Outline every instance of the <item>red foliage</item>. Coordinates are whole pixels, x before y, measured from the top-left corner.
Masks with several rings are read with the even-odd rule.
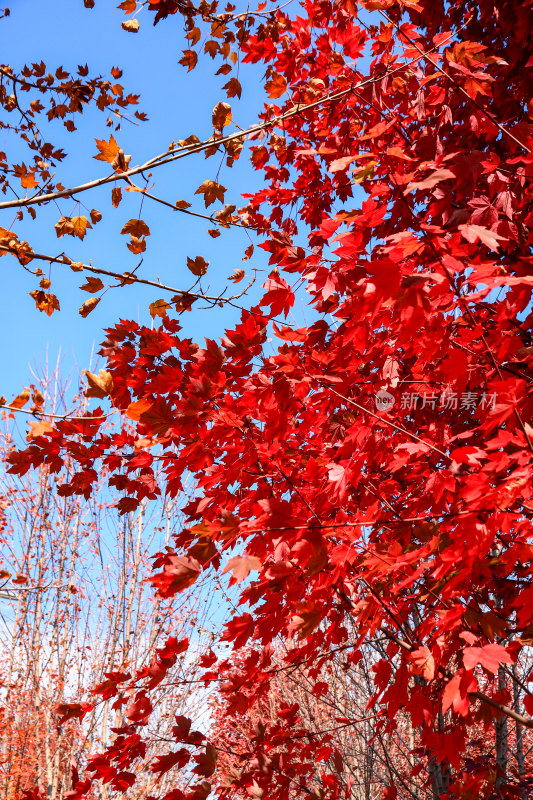
[[[159,492],[152,466],[160,458],[168,479],[160,489],[177,496],[186,473],[194,474],[198,497],[185,508],[190,525],[156,561],[152,583],[164,598],[192,584],[205,569],[217,568],[222,554],[237,547],[246,562],[231,562],[237,580],[251,567],[260,573],[243,585],[241,601],[247,609],[232,619],[221,639],[254,651],[244,665],[224,666],[228,720],[246,711],[251,699],[240,692],[244,682],[267,694],[274,639],[299,639],[286,658],[305,661],[318,683],[321,664],[340,646],[358,650],[378,634],[388,640],[384,663],[376,665],[373,705],[384,711],[380,730],[391,733],[406,712],[420,729],[422,751],[449,769],[442,797],[518,796],[523,776],[503,775],[491,753],[477,759],[471,745],[473,732],[503,717],[532,729],[533,721],[514,703],[506,683],[510,668],[533,639],[531,516],[532,512],[533,417],[531,324],[533,197],[531,191],[533,132],[527,104],[533,91],[532,10],[522,2],[481,2],[473,14],[465,2],[352,3],[307,2],[301,16],[290,18],[279,10],[244,41],[245,61],[267,64],[274,101],[263,113],[275,129],[251,162],[264,174],[264,189],[248,198],[247,219],[259,228],[272,266],[263,297],[219,343],[208,340],[204,349],[180,337],[180,324],[167,314],[154,330],[126,321],[109,330],[103,350],[112,379],[109,399],[135,426],[103,433],[99,407],[90,421],[62,421],[12,458],[12,470],[21,473],[42,462],[57,470],[66,454],[78,465],[77,478],[64,486],[64,493],[88,494],[101,464],[111,472],[111,482],[123,495],[118,507],[127,512]],[[94,773],[122,791],[132,786],[151,711],[149,681],[163,676],[167,659],[160,658],[151,677],[142,672],[131,680],[138,691],[112,746],[91,765]],[[300,749],[288,745],[284,758],[268,769],[254,751],[233,784],[253,797],[305,796],[308,765],[324,757],[320,740],[309,739],[303,762]],[[215,768],[212,747],[178,724],[175,740],[190,745],[195,774],[208,779]],[[305,284],[315,321],[297,330],[272,318],[290,313],[298,283]],[[290,740],[299,711],[284,705],[263,747]],[[151,768],[157,773],[188,760],[180,750],[158,756]],[[339,798],[339,779],[324,772],[319,797]],[[178,797],[199,800],[211,791],[205,779]],[[177,11],[177,3],[150,3],[160,19]],[[368,77],[354,63],[368,48],[372,58]],[[280,341],[272,356],[262,350],[271,330]],[[366,22],[365,7],[379,10],[378,25]],[[152,449],[134,450],[138,439],[152,442]],[[204,680],[211,682],[218,668],[210,666]]]

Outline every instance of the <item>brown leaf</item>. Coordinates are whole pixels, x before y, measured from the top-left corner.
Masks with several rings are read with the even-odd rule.
[[[79,310],[80,315],[85,318],[91,313],[99,302],[101,298],[91,297],[83,303]]]
[[[184,55],[179,61],[180,64],[187,67],[189,72],[190,71],[195,68],[198,60],[198,54],[193,50],[188,49],[183,51]]]
[[[223,87],[226,91],[228,97],[232,97],[236,96],[241,99],[242,89],[241,85],[239,81],[236,77],[232,77]]]
[[[219,101],[213,110],[212,117],[212,123],[215,128],[220,129],[229,125],[232,119],[232,115],[231,106],[227,103]]]
[[[101,369],[97,375],[86,370],[84,372],[87,378],[88,387],[84,392],[85,397],[90,398],[92,397],[101,399],[109,395],[113,387],[113,378],[110,372],[103,369]],[[93,301],[95,298],[91,298]]]
[[[156,316],[163,317],[167,314],[167,310],[172,306],[169,303],[162,299],[155,301],[149,305],[149,310],[152,318],[155,318]]]
[[[119,147],[113,136],[111,134],[109,141],[95,139],[98,150],[100,151],[98,155],[94,156],[95,159],[112,163],[119,152]]]
[[[204,52],[209,55],[214,59],[216,55],[219,51],[219,43],[214,40],[207,40],[204,46]]]
[[[201,29],[195,26],[186,36],[190,43],[192,47],[200,40],[201,36]]]
[[[93,294],[101,290],[104,286],[103,282],[99,278],[91,277],[87,277],[87,282],[80,287],[82,290]]]
[[[32,396],[32,400],[37,409],[44,405],[45,399],[43,395],[39,389],[35,389]]]
[[[71,219],[67,217],[62,216],[59,221],[55,224],[55,228],[57,237],[60,238],[64,235],[69,234],[73,236]]]
[[[205,206],[206,208],[218,199],[222,204],[224,201],[224,194],[227,189],[215,181],[209,180],[205,180],[202,184],[196,191],[195,194],[203,194]]]
[[[77,272],[83,271],[83,262],[70,262],[70,264],[69,265],[72,271]]]
[[[120,5],[119,3],[118,8],[122,10],[127,14],[133,13],[136,9],[136,0],[124,0]]]
[[[133,19],[122,22],[121,26],[125,31],[133,33],[137,33],[140,27],[139,23],[137,19]]]
[[[208,229],[207,231],[209,235],[213,238],[218,238],[221,234],[220,229],[216,228],[218,229]]]
[[[229,278],[229,280],[231,280],[235,283],[239,282],[243,279],[245,275],[245,271],[242,269],[236,269]]]
[[[94,224],[98,223],[102,218],[102,216],[101,212],[95,209],[91,209],[90,214],[91,222]]]
[[[251,244],[246,248],[245,253],[245,257],[241,260],[245,261],[249,259],[252,255],[254,250],[254,246],[255,245]]]
[[[197,298],[193,295],[190,295],[185,292],[173,296],[172,301],[177,312],[190,311],[193,304]]]
[[[122,199],[122,191],[120,187],[114,187],[112,190],[112,204],[116,209],[120,203]]]
[[[210,777],[215,771],[218,755],[215,747],[207,742],[205,754],[198,754],[195,758],[197,765],[192,771],[197,774],[206,777]]]
[[[180,200],[175,203],[175,207],[182,210],[188,208],[192,205],[186,201],[182,200]]]
[[[130,219],[123,227],[120,234],[126,234],[128,233],[138,238],[145,236],[150,235],[150,230],[147,224],[143,220],[137,219]]]
[[[187,257],[187,268],[191,271],[193,275],[200,277],[206,274],[209,263],[202,256],[198,256],[194,259]]]

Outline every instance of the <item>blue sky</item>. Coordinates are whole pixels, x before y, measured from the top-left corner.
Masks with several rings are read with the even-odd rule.
[[[43,60],[51,72],[60,65],[69,70],[87,62],[91,74],[108,74],[111,66],[119,66],[125,72],[120,80],[127,92],[141,93],[139,109],[147,113],[150,122],[124,126],[114,137],[136,165],[167,149],[169,143],[194,133],[203,138],[212,133],[211,114],[216,102],[227,99],[222,86],[229,78],[213,75],[220,64],[205,58],[190,74],[178,63],[183,47],[183,25],[179,14],[153,28],[153,15],[143,11],[137,16],[142,26],[136,35],[120,30],[124,15],[110,3],[97,0],[94,10],[85,9],[81,0],[55,0],[45,13],[42,4],[32,0],[14,0],[9,18],[1,20],[2,60],[16,71],[24,64]],[[149,287],[131,286],[107,292],[97,308],[85,320],[78,315],[78,307],[90,296],[79,288],[84,279],[60,264],[52,268],[53,289],[60,298],[61,311],[49,317],[37,311],[28,293],[37,287],[37,279],[23,271],[11,256],[0,261],[4,271],[2,314],[0,318],[2,344],[0,393],[9,399],[31,380],[30,366],[39,371],[46,360],[54,365],[60,352],[63,375],[73,375],[89,365],[92,351],[104,337],[102,331],[120,318],[132,318],[150,325],[149,304],[165,294]],[[129,252],[119,230],[127,220],[138,216],[140,195],[126,193],[118,210],[111,207],[109,185],[81,196],[84,207],[69,199],[39,211],[37,220],[16,228],[38,253],[57,254],[64,249],[71,258],[121,272],[134,268],[140,259]],[[241,260],[249,235],[238,229],[225,230],[217,240],[206,234],[209,223],[176,213],[146,199],[142,215],[153,231],[138,275],[187,289],[193,280],[185,265],[187,256],[202,255],[211,262],[204,286],[219,291],[235,268],[265,268],[265,257],[261,249],[244,265]],[[76,122],[78,131],[68,135],[57,122],[49,126],[48,139],[67,150],[69,157],[56,174],[65,185],[75,185],[108,173],[108,166],[91,158],[97,153],[94,138],[108,139],[112,130],[104,125],[107,115],[90,111]],[[216,177],[221,159],[194,156],[154,171],[155,193],[173,203],[180,198],[192,203],[192,209],[205,213],[201,196],[193,194],[202,181]],[[261,70],[246,64],[239,77],[244,86],[242,100],[231,99],[234,119],[242,128],[254,123],[263,102]],[[237,317],[238,311],[217,308],[183,315],[187,335],[200,340],[204,336],[217,337]],[[53,226],[61,215],[86,214],[91,207],[101,210],[104,219],[81,242],[71,237],[56,238]],[[242,205],[241,194],[259,185],[244,156],[231,171],[223,166],[217,180],[227,187],[226,202]],[[0,131],[0,148],[12,159],[19,154],[15,140],[5,131]],[[6,210],[0,224],[8,229],[13,221],[13,210]]]

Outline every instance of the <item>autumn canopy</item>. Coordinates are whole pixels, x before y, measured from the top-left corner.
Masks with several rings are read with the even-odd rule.
[[[88,499],[103,479],[121,515],[131,515],[163,496],[184,500],[184,522],[152,562],[149,580],[153,596],[169,600],[210,574],[225,582],[236,607],[204,653],[193,690],[205,692],[214,708],[202,730],[178,714],[170,735],[157,739],[154,693],[180,658],[184,672],[196,643],[171,635],[156,641],[144,666],[116,671],[92,694],[94,705],[110,699],[122,716],[105,748],[75,766],[68,800],[102,797],[100,786],[133,799],[143,772],[173,775],[172,788],[149,795],[167,800],[202,800],[213,795],[259,799],[528,798],[533,790],[533,671],[533,539],[533,312],[533,4],[524,1],[344,0],[242,6],[173,0],[124,1],[124,37],[151,23],[183,31],[180,75],[207,60],[224,79],[207,140],[179,130],[168,151],[140,164],[121,148],[121,131],[95,126],[94,171],[77,187],[61,184],[62,153],[46,142],[46,124],[58,116],[67,128],[82,110],[129,113],[138,101],[111,77],[49,73],[38,62],[22,70],[3,66],[1,103],[27,150],[22,166],[0,153],[1,209],[0,251],[38,275],[32,296],[39,311],[63,314],[47,270],[55,260],[89,293],[79,313],[90,315],[110,282],[150,286],[152,324],[115,319],[102,337],[100,368],[85,375],[86,412],[53,419],[40,399],[23,393],[5,406],[10,414],[34,404],[28,439],[9,455],[10,473],[22,476],[42,467],[60,476],[67,462],[74,470],[59,484],[58,497]],[[232,248],[231,227],[244,228],[250,237],[228,290],[209,293],[202,282],[218,267],[211,256],[191,255],[186,263],[195,285],[159,288],[149,268],[151,226],[163,204],[179,213],[207,217],[221,248]],[[147,258],[138,272],[68,257],[69,241],[97,236],[101,212],[57,213],[54,225],[63,253],[43,253],[21,234],[49,223],[43,212],[78,197],[91,208],[91,190],[105,185],[116,209],[131,208],[131,220],[115,229],[135,256]],[[216,313],[221,304],[239,308],[238,322],[215,339],[193,341],[181,333],[184,314]],[[196,159],[201,183],[186,201],[158,195],[158,176],[182,158]],[[232,108],[252,68],[264,74],[264,109],[251,128]],[[255,188],[230,205],[232,165],[249,160]],[[73,699],[57,716],[61,727],[89,712]],[[247,261],[261,251],[268,268],[250,287]],[[367,753],[379,754],[366,773],[360,766]],[[36,800],[43,790],[34,786],[25,797]],[[16,183],[20,200],[5,189]]]

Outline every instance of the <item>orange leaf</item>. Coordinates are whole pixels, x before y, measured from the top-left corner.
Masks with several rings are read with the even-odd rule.
[[[412,674],[423,676],[425,680],[429,681],[433,680],[435,673],[435,665],[434,658],[430,651],[427,647],[423,646],[411,652],[410,656],[411,664],[411,670]]]
[[[111,134],[109,141],[95,139],[98,150],[100,151],[98,155],[94,156],[95,159],[112,163],[119,152],[119,147],[113,136]]]
[[[153,319],[157,316],[162,317],[166,316],[168,310],[171,306],[169,303],[162,299],[155,301],[149,305],[149,310]]]
[[[54,429],[53,425],[46,421],[39,422],[30,422],[30,429],[26,437],[27,441],[31,441],[52,432]]]
[[[278,98],[285,93],[287,86],[287,82],[283,75],[276,72],[272,76],[270,80],[265,83],[265,89],[267,92],[269,97],[274,99]]]
[[[17,409],[23,408],[30,399],[30,388],[26,387],[20,394],[15,397],[13,401],[9,404],[12,408]]]
[[[137,219],[130,219],[123,227],[120,234],[126,234],[128,233],[136,237],[146,236],[150,235],[150,230],[147,224],[143,220]]]
[[[38,184],[35,178],[35,172],[29,172],[20,177],[22,187],[27,188],[35,188]]]
[[[132,402],[128,407],[126,411],[126,415],[133,421],[139,421],[142,415],[149,410],[152,406],[151,401],[145,399]]]
[[[43,290],[34,290],[28,294],[35,300],[37,310],[45,312],[49,317],[56,310],[60,310],[60,306],[58,298],[53,294],[44,292]]]
[[[237,556],[229,560],[222,573],[225,573],[231,571],[233,572],[231,583],[239,583],[246,578],[247,578],[251,570],[260,571],[262,567],[261,561],[256,556]]]

